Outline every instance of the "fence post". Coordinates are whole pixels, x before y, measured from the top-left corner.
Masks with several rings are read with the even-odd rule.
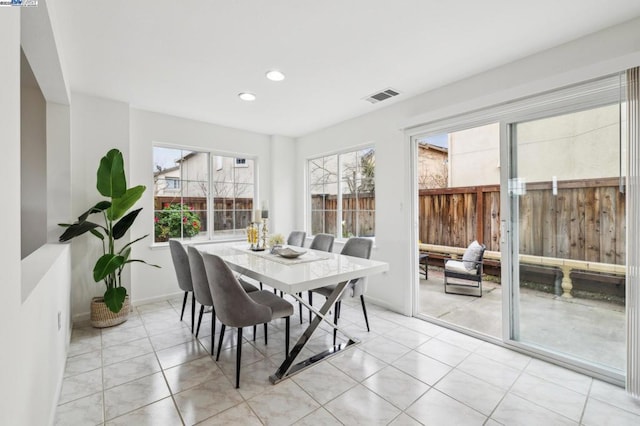
[[[476,240],[481,244],[483,244],[484,236],[484,200],[483,191],[482,187],[477,187],[476,190]]]

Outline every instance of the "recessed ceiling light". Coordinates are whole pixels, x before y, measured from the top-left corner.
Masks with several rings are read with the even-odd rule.
[[[285,79],[285,75],[281,72],[277,70],[271,70],[266,73],[266,78],[273,81],[281,81]]]
[[[245,101],[254,101],[256,98],[255,94],[247,92],[242,92],[238,94],[239,98]]]

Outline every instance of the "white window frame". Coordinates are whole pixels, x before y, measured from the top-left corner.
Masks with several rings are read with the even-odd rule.
[[[343,236],[342,221],[343,223],[342,192],[342,170],[340,157],[345,154],[356,153],[369,149],[373,150],[375,159],[376,148],[374,144],[366,144],[366,145],[351,147],[343,150],[326,153],[306,158],[305,169],[305,178],[306,182],[305,191],[305,197],[307,208],[307,223],[305,227],[310,236],[313,236],[312,223],[312,219],[311,184],[309,177],[310,170],[309,166],[312,161],[327,157],[336,156],[337,172],[337,185],[336,229],[336,233],[335,237],[336,241],[345,241],[349,238]],[[365,237],[375,240],[375,231],[373,237]],[[373,211],[375,217],[375,208]],[[375,172],[374,177],[375,180]]]
[[[250,156],[240,153],[223,152],[204,149],[200,147],[189,147],[181,145],[152,144],[152,157],[155,148],[160,148],[180,150],[186,152],[194,152],[208,154],[207,167],[207,176],[208,194],[206,195],[207,201],[207,230],[206,237],[192,240],[194,242],[201,243],[227,241],[235,241],[244,240],[245,236],[233,236],[226,238],[222,237],[216,238],[214,230],[214,198],[211,189],[213,186],[213,170],[219,171],[223,168],[224,158],[234,159],[233,164],[235,165],[237,159],[244,159],[246,163],[238,167],[249,167],[247,160],[254,161],[253,172],[253,192],[252,196],[253,202],[253,209],[257,209],[259,184],[258,173],[258,158],[254,156]],[[174,178],[180,183],[178,188],[171,190],[179,191],[181,200],[183,199],[183,194],[184,186],[181,182],[185,180],[182,174],[182,168],[180,168],[180,177]],[[155,241],[155,233],[154,220],[156,209],[152,208],[152,218],[151,223],[152,229],[150,233]],[[166,246],[168,242],[155,242],[154,240],[153,245]],[[186,240],[182,236],[179,240]]]
[[[554,116],[600,106],[620,101],[620,75],[610,75],[585,82],[581,82],[565,87],[469,112],[433,120],[434,121],[404,128],[406,138],[411,144],[413,169],[412,174],[412,222],[414,226],[410,242],[414,248],[417,244],[418,208],[417,172],[415,164],[417,160],[417,139],[427,136],[454,132],[494,123],[500,123],[501,187],[504,187],[508,179],[510,166],[507,140],[509,124]],[[592,376],[599,377],[623,385],[625,378],[621,375],[597,364],[578,361],[564,355],[537,349],[512,339],[510,335],[510,322],[513,318],[509,307],[512,302],[512,271],[505,267],[502,270],[501,284],[508,296],[502,299],[502,340],[495,340],[468,329],[466,334],[535,356],[539,355],[551,361]],[[511,221],[508,197],[501,197],[502,254],[513,252],[512,244],[518,239],[512,235],[506,236],[511,230],[507,227]],[[416,317],[450,328],[457,328],[451,324],[419,314],[419,306],[418,251],[411,261],[412,269],[416,271],[413,280],[413,312]],[[627,370],[626,375],[634,374],[633,379],[638,380],[639,372]],[[631,230],[628,221],[627,236]],[[627,263],[627,277],[629,277],[629,267]],[[627,304],[625,309],[633,308]],[[626,205],[630,205],[629,198]]]

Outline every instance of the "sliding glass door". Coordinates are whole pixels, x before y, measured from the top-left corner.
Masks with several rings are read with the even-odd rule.
[[[625,304],[626,218],[625,174],[626,152],[622,139],[621,103],[613,103],[567,108],[554,114],[540,113],[536,116],[511,123],[503,127],[508,144],[507,151],[509,166],[503,179],[502,193],[509,212],[504,229],[509,235],[502,235],[508,249],[508,256],[503,256],[503,275],[510,283],[508,306],[510,320],[508,338],[511,342],[574,363],[614,374],[624,374],[626,358]]]

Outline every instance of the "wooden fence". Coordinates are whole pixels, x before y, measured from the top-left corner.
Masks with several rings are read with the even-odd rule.
[[[619,191],[619,178],[562,181],[557,183],[557,195],[553,195],[551,182],[527,183],[526,194],[519,196],[519,254],[579,260],[621,265],[625,263],[626,247],[625,194]],[[485,244],[488,250],[500,251],[500,189],[498,185],[486,186],[419,190],[419,213],[420,217],[419,238],[424,243],[465,248],[474,238]]]
[[[226,198],[216,197],[214,200],[214,230],[227,230],[234,229],[234,218],[235,220],[235,229],[243,229],[247,227],[252,219],[253,203],[253,198]],[[181,203],[191,208],[201,219],[201,231],[206,231],[207,223],[207,197],[186,197],[156,196],[154,199],[154,210],[158,211],[170,206],[172,204],[177,204]]]
[[[342,201],[343,219],[345,223],[343,228],[344,236],[350,234],[364,236],[371,236],[375,235],[375,194],[371,193],[360,193],[357,197],[354,195],[342,195]],[[312,233],[324,232],[339,235],[336,231],[336,218],[338,206],[337,201],[337,196],[329,194],[316,194],[312,196],[311,210],[312,208]]]

